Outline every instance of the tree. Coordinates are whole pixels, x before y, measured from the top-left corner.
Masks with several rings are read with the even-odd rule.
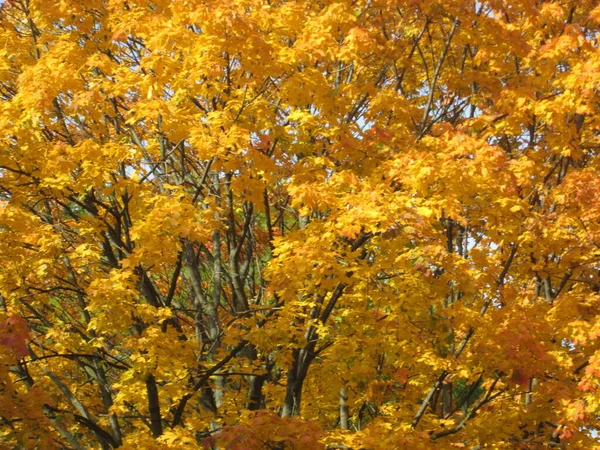
[[[0,4],[0,247],[0,445],[4,448],[144,448],[314,449],[469,448],[595,448],[594,428],[600,413],[600,46],[600,9],[593,0],[568,1],[212,0],[6,0]]]

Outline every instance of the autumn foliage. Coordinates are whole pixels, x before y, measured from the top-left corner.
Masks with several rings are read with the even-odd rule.
[[[338,0],[4,0],[0,6],[0,449],[303,449],[598,448],[596,427],[600,414],[600,8],[595,0]]]

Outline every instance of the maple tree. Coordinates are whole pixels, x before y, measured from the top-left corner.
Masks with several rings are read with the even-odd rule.
[[[263,0],[5,0],[0,9],[0,448],[278,449],[509,448],[599,448],[595,428],[600,412],[600,12],[595,1]]]

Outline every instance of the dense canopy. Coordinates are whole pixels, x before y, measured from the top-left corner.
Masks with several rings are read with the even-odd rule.
[[[0,8],[0,449],[297,449],[600,448],[595,428],[600,414],[600,8],[595,0],[4,0]]]

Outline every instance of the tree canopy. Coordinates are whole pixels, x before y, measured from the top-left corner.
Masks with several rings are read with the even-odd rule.
[[[0,449],[267,449],[600,448],[595,437],[600,407],[600,12],[595,0],[5,0],[0,6]]]

